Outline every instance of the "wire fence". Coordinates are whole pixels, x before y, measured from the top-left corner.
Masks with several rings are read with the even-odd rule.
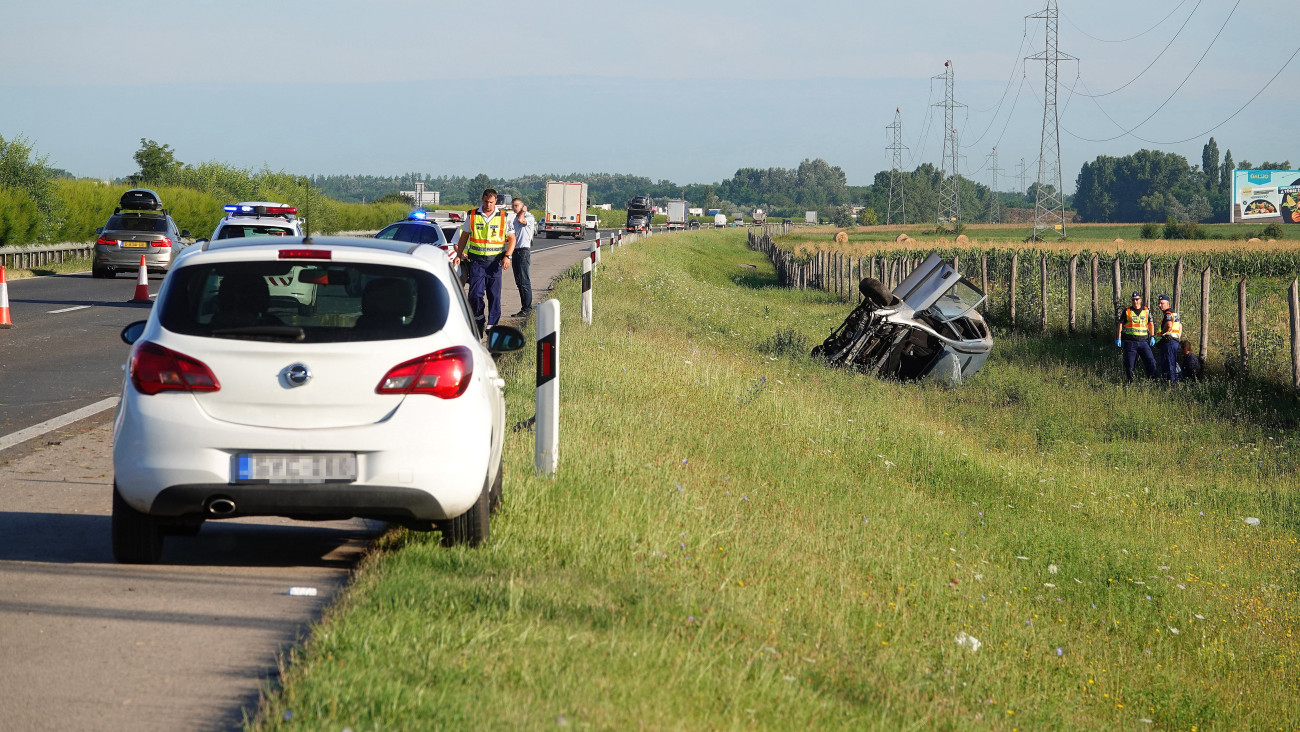
[[[1140,293],[1157,318],[1155,299],[1162,294],[1169,297],[1182,322],[1183,336],[1209,367],[1232,377],[1251,377],[1300,387],[1300,306],[1294,257],[1224,255],[1143,257],[1121,254],[965,249],[938,252],[987,295],[980,311],[991,325],[1009,331],[1114,339],[1122,312],[1133,292]],[[773,261],[781,287],[824,290],[847,302],[861,302],[858,284],[864,277],[879,279],[891,290],[931,252],[893,251],[858,257],[823,249],[809,256],[798,256],[774,243],[783,227],[770,226],[750,231],[749,246],[767,255]]]

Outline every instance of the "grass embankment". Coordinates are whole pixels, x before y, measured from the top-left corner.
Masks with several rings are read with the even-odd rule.
[[[6,268],[5,273],[7,279],[12,280],[51,275],[91,271],[91,258],[72,258],[60,263],[51,263],[30,269],[22,268]]]
[[[1094,729],[1295,727],[1298,721],[1297,530],[1295,402],[1215,384],[1172,391],[1157,387],[1123,388],[1111,353],[1085,343],[1003,339],[976,380],[958,389],[892,383],[815,365],[805,355],[849,310],[820,293],[777,290],[763,256],[744,249],[742,231],[668,235],[610,253],[595,279],[596,325],[579,324],[577,281],[563,281],[555,294],[564,302],[561,473],[554,481],[532,477],[532,434],[512,432],[507,441],[506,503],[487,545],[477,550],[443,550],[435,537],[396,533],[367,563],[286,671],[284,689],[266,704],[258,729],[533,728],[564,724],[602,728],[1051,728]],[[511,422],[532,415],[532,356],[506,364]]]

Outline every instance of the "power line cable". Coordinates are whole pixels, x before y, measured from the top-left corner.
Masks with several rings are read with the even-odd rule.
[[[1240,107],[1219,123],[1199,134],[1188,137],[1181,140],[1169,141],[1159,141],[1151,140],[1132,134],[1134,138],[1149,144],[1164,145],[1177,145],[1202,138],[1216,131],[1236,117],[1268,89],[1271,85],[1295,59],[1300,53],[1300,47],[1297,47],[1285,63],[1264,86]],[[1061,127],[1070,135],[1084,141],[1097,142],[1099,141],[1079,136],[1064,127]]]
[[[1179,37],[1197,11],[1203,0],[1198,0],[1197,3],[1174,35],[1166,45],[1154,59],[1139,73],[1123,85],[1112,90],[1095,96],[1100,97],[1108,96],[1123,90],[1134,83],[1149,71],[1163,56]]]
[[[933,112],[933,103],[934,80],[930,79],[930,90],[926,105],[927,113],[922,125],[922,132],[913,148],[909,156],[908,167],[914,169],[914,164],[919,156],[923,155],[924,148],[928,141],[928,136],[932,120]]]
[[[1073,27],[1083,35],[1093,40],[1104,43],[1123,43],[1135,40],[1153,31],[1165,22],[1171,17],[1190,0],[1182,0],[1171,12],[1155,24],[1146,30],[1138,34],[1125,39],[1115,40],[1108,40],[1089,34],[1072,21],[1069,17],[1062,13],[1061,14],[1069,23]]]
[[[983,114],[992,109],[996,109],[984,131],[975,141],[968,145],[962,145],[967,148],[974,148],[982,141],[994,124],[1003,105],[1014,79],[1016,70],[1022,67],[1024,63],[1023,52],[1025,43],[1028,38],[1027,23],[1026,29],[1022,37],[1020,45],[1016,53],[1016,60],[1003,92],[997,104],[987,109],[978,111],[977,114]]]
[[[1079,139],[1092,142],[1109,142],[1130,135],[1155,117],[1177,94],[1185,85],[1198,68],[1215,44],[1240,5],[1242,0],[1237,0],[1229,14],[1205,50],[1183,79],[1171,93],[1158,107],[1139,123],[1127,129],[1117,123],[1116,126],[1123,130],[1120,134],[1109,138],[1097,139],[1085,138],[1069,133]],[[1100,103],[1096,101],[1097,95],[1087,95],[1092,97],[1095,103],[1100,109]],[[1108,120],[1111,117],[1107,114]]]

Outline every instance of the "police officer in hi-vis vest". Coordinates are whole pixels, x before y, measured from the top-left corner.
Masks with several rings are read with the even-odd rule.
[[[496,326],[500,318],[501,279],[503,267],[509,266],[515,245],[515,237],[504,210],[496,207],[497,192],[490,188],[484,191],[481,198],[481,206],[468,212],[456,248],[456,264],[464,262],[468,272],[468,296],[470,307],[480,333],[486,332],[486,326]],[[483,300],[486,293],[487,312],[485,317]]]
[[[1182,332],[1179,314],[1172,310],[1170,300],[1166,295],[1160,295],[1157,300],[1158,306],[1162,314],[1160,324],[1157,329],[1156,336],[1159,340],[1157,346],[1161,371],[1169,380],[1171,384],[1178,382],[1178,356]]]
[[[1141,356],[1144,370],[1149,379],[1157,376],[1157,367],[1151,347],[1155,344],[1154,327],[1149,310],[1143,306],[1143,299],[1140,292],[1132,292],[1132,305],[1122,311],[1116,339],[1116,347],[1122,347],[1126,381],[1132,383],[1135,361]]]

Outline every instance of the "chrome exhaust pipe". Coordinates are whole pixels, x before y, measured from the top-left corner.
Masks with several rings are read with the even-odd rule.
[[[217,497],[209,500],[207,508],[208,512],[215,516],[228,516],[235,512],[237,507],[235,502],[231,499],[227,497]]]

